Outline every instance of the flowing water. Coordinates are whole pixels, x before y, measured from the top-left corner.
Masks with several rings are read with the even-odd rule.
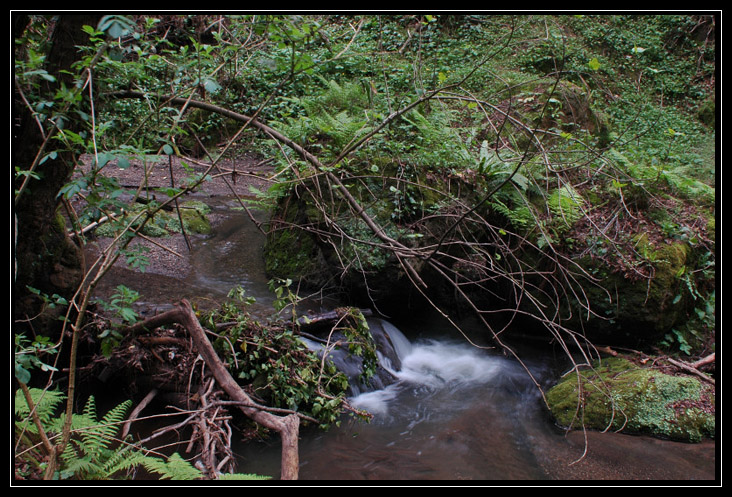
[[[565,433],[555,427],[546,414],[539,390],[521,364],[496,353],[469,345],[464,339],[455,338],[438,324],[401,323],[404,333],[387,321],[371,319],[372,332],[387,335],[398,360],[382,356],[382,365],[396,376],[396,383],[370,392],[355,387],[351,403],[374,414],[370,424],[345,415],[341,425],[325,431],[312,427],[302,427],[300,445],[301,480],[559,480],[570,479],[686,480],[715,478],[715,443],[685,444],[613,433]],[[219,226],[213,236],[196,242],[190,259],[194,268],[184,283],[189,293],[204,297],[221,298],[232,286],[241,285],[266,311],[272,303],[260,257],[263,237],[244,212],[233,214]],[[280,443],[276,437],[265,442],[252,442],[235,447],[240,463],[239,471],[278,476],[280,469]],[[521,359],[537,381],[547,385],[557,376],[556,365],[547,352],[530,353]]]
[[[683,444],[649,438],[609,433],[589,433],[587,442],[579,431],[568,436],[552,423],[544,410],[539,390],[524,368],[528,368],[535,379],[545,383],[554,377],[553,367],[544,359],[525,359],[523,365],[490,351],[479,349],[462,341],[443,338],[407,340],[401,332],[387,323],[383,327],[371,320],[372,330],[389,334],[400,356],[401,368],[394,371],[398,382],[378,390],[356,394],[351,399],[352,404],[373,414],[373,418],[368,424],[345,416],[341,426],[327,430],[305,429],[301,432],[300,459],[300,479],[305,480],[378,480],[382,481],[427,480],[537,481],[546,480],[681,480],[714,479],[714,443]],[[280,447],[276,439],[266,442],[245,444],[236,448],[243,471],[276,476],[279,472]]]

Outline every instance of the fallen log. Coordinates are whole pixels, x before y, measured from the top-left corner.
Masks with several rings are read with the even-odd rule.
[[[161,326],[177,323],[183,326],[189,333],[196,349],[212,372],[217,382],[230,398],[236,401],[241,411],[252,420],[263,426],[279,433],[282,441],[281,480],[294,480],[298,479],[299,463],[298,443],[299,429],[299,418],[295,413],[284,416],[277,416],[260,408],[241,388],[231,376],[213,348],[198,320],[189,302],[184,299],[175,305],[173,309],[152,317],[134,325],[130,328],[130,332],[136,334],[144,330],[151,330]]]

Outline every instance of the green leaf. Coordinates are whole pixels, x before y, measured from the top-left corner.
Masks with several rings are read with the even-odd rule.
[[[127,158],[123,157],[119,157],[117,162],[117,166],[121,169],[127,169],[131,164]]]
[[[589,61],[588,66],[594,71],[596,71],[600,69],[601,65],[598,59],[596,58],[594,58]]]
[[[133,21],[124,16],[118,15],[109,15],[104,17],[99,21],[98,30],[107,33],[112,38],[119,38],[126,35],[134,30],[135,25]]]
[[[29,383],[31,376],[30,372],[22,366],[16,362],[15,365],[15,376],[18,381],[25,384]]]
[[[63,196],[67,199],[71,198],[83,190],[87,188],[87,183],[86,178],[80,177],[68,183],[61,188],[59,192],[58,197]]]
[[[221,87],[215,80],[210,79],[206,79],[203,84],[203,85],[207,92],[211,93],[215,93],[222,88]]]

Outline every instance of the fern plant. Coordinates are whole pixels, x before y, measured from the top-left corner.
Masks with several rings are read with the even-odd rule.
[[[574,225],[583,215],[584,201],[582,197],[572,186],[567,184],[553,191],[548,198],[547,202],[554,219],[553,226],[557,233],[563,233]]]
[[[139,464],[145,456],[131,446],[123,446],[117,449],[116,438],[119,427],[131,405],[131,401],[127,400],[109,410],[101,420],[97,419],[95,399],[92,395],[88,400],[81,414],[72,415],[72,429],[78,436],[72,437],[61,456],[63,462],[60,476],[63,480],[69,478],[91,480],[108,479],[118,472],[127,470]],[[53,431],[61,431],[63,418],[59,417],[51,427]]]
[[[304,110],[305,115],[297,118],[289,118],[286,123],[278,124],[284,131],[295,140],[303,144],[312,145],[314,141],[330,140],[336,152],[350,142],[366,133],[371,129],[365,111],[369,103],[362,86],[356,83],[346,83],[341,85],[334,81],[322,80],[326,87],[324,92],[317,96],[312,96],[290,99]]]
[[[59,391],[53,390],[47,390],[31,388],[29,391],[31,399],[35,409],[35,413],[38,417],[42,426],[48,426],[57,408],[65,400],[65,395]],[[16,429],[19,435],[25,433],[38,434],[35,424],[31,422],[30,413],[30,409],[21,391],[17,389],[14,404],[14,410],[15,414],[19,419],[16,423]]]
[[[139,446],[119,440],[117,434],[131,404],[130,400],[125,401],[109,410],[102,419],[98,421],[95,398],[90,396],[81,414],[72,414],[72,437],[61,456],[57,477],[61,479],[101,480],[112,479],[136,467],[141,466],[151,473],[159,474],[161,479],[182,480],[194,480],[203,478],[202,472],[175,452],[166,459],[150,456]],[[64,415],[53,417],[57,409],[65,400],[65,395],[57,391],[37,389],[29,389],[34,408],[44,430],[49,434],[60,433],[63,427]],[[34,443],[27,438],[38,434],[36,426],[30,420],[30,409],[22,393],[18,391],[15,396],[16,434],[30,444]],[[230,474],[221,476],[221,479],[267,479],[270,477],[253,474]]]

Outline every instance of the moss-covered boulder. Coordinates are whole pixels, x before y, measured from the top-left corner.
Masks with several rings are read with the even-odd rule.
[[[672,328],[680,326],[688,320],[694,304],[694,298],[690,291],[689,274],[694,268],[694,255],[690,244],[680,241],[653,245],[644,234],[634,236],[634,251],[639,259],[630,262],[638,267],[638,273],[628,274],[615,271],[602,260],[586,257],[577,261],[597,282],[597,286],[587,285],[584,289],[596,316],[585,327],[590,338],[613,344],[626,344],[634,346],[651,343],[668,333]],[[631,257],[632,253],[629,249],[626,256]],[[644,273],[648,276],[640,277]]]
[[[558,424],[564,427],[619,431],[635,434],[643,434],[687,442],[696,442],[715,436],[715,410],[714,387],[694,377],[668,375],[656,369],[639,366],[628,360],[617,357],[602,360],[578,374],[574,372],[566,375],[552,388],[547,392],[546,398],[551,413]]]
[[[353,212],[350,205],[336,189],[327,190],[325,185],[306,182],[281,199],[273,211],[264,248],[265,270],[270,277],[296,280],[301,288],[319,289],[325,287],[340,289],[356,303],[362,301],[398,308],[407,300],[411,284],[403,266],[390,250],[383,248],[383,242],[364,222],[360,215]],[[431,176],[432,182],[420,176],[409,183],[395,179],[399,174],[396,166],[381,164],[379,176],[343,180],[349,192],[364,208],[365,214],[381,227],[386,235],[408,247],[419,247],[426,237],[422,233],[425,223],[414,223],[426,212],[436,212],[445,196],[435,192],[436,176]],[[409,261],[418,274],[422,268],[419,261],[413,258]],[[323,192],[324,199],[314,198],[313,192]],[[429,226],[437,232],[445,226]],[[327,209],[323,209],[324,200],[328,202]]]

